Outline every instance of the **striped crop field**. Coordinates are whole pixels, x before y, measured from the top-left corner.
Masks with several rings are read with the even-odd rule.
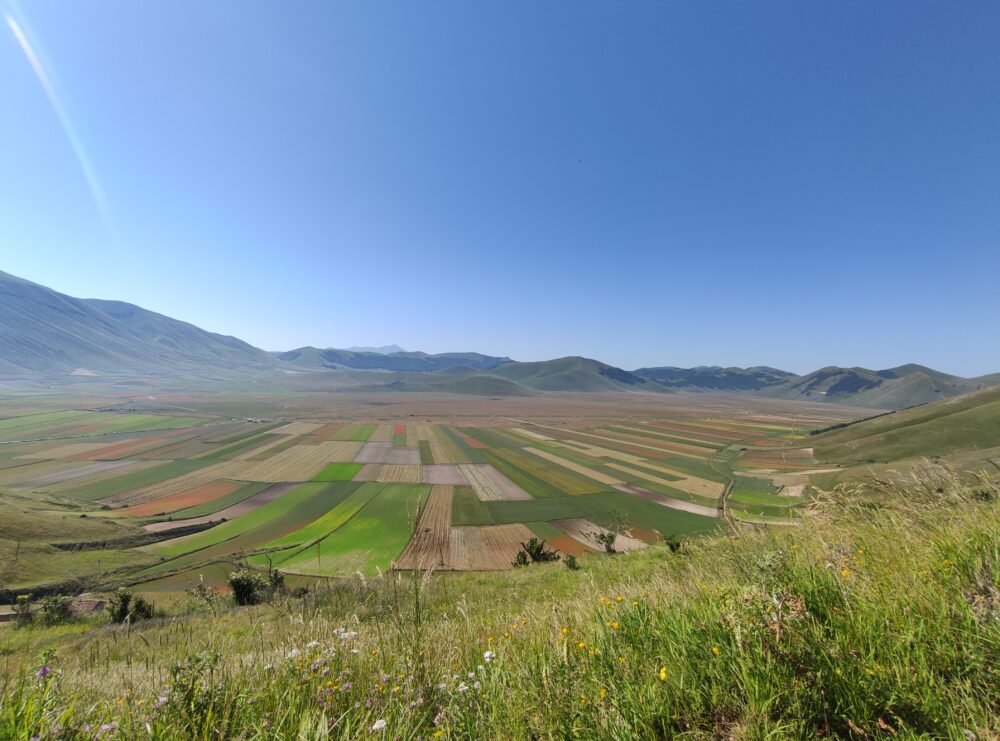
[[[483,425],[415,419],[405,421],[275,420],[264,423],[210,418],[69,411],[34,414],[0,420],[0,436],[16,442],[0,447],[0,486],[27,498],[57,496],[91,518],[156,536],[160,541],[135,547],[136,581],[150,580],[157,590],[189,581],[194,569],[241,562],[262,570],[270,565],[302,578],[371,574],[391,569],[486,570],[510,568],[523,541],[538,536],[566,555],[592,554],[603,549],[596,536],[613,531],[618,551],[639,548],[665,538],[695,537],[739,522],[786,526],[802,520],[804,485],[786,486],[783,478],[815,465],[811,450],[795,443],[809,428],[827,421],[751,415],[731,418],[605,419],[593,424],[520,420]]]

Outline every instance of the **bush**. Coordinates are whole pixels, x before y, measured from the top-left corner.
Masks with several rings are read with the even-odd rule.
[[[242,569],[229,575],[229,584],[233,591],[234,599],[237,605],[244,606],[260,604],[267,596],[269,592],[269,582],[262,574],[246,569]]]
[[[526,553],[524,550],[518,551],[514,560],[512,564],[514,568],[520,568],[518,567],[528,566],[530,562]]]
[[[49,625],[55,625],[69,622],[73,617],[71,609],[73,598],[69,596],[61,595],[55,595],[43,598],[41,608],[43,621]]]
[[[573,555],[568,555],[564,558],[564,562],[567,568],[572,571],[579,570],[580,568],[577,558]]]
[[[15,600],[12,606],[15,614],[15,625],[21,626],[30,624],[33,620],[32,607],[30,595],[18,595]]]
[[[110,598],[108,608],[111,622],[118,623],[123,623],[127,620],[132,621],[149,619],[154,616],[154,605],[141,597],[133,597],[132,592],[124,587],[120,587]]]
[[[604,532],[595,532],[590,534],[594,539],[603,546],[606,553],[611,554],[616,553],[615,546],[618,533],[611,531],[606,531]]]

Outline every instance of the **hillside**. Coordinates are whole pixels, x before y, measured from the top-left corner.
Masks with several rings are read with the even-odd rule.
[[[529,388],[541,391],[573,391],[580,392],[636,390],[663,391],[662,387],[637,375],[592,359],[574,356],[545,361],[514,363],[494,369],[492,373],[518,383]]]
[[[634,374],[653,380],[667,388],[691,391],[744,391],[757,390],[777,385],[796,375],[789,372],[762,366],[748,368],[709,366],[702,366],[688,369],[668,366],[637,369]]]
[[[472,352],[431,354],[420,352],[405,352],[357,351],[334,349],[320,349],[313,347],[303,347],[288,352],[274,353],[278,360],[301,368],[317,369],[322,368],[332,369],[381,370],[408,372],[437,372],[457,367],[481,370],[489,370],[512,361],[508,358],[490,356]]]
[[[235,338],[211,333],[194,326],[123,302],[77,299],[5,273],[0,273],[0,372],[6,375],[47,374],[65,375],[82,368],[92,372],[135,372],[153,375],[221,369],[254,369],[274,365],[268,354]]]
[[[687,369],[671,367],[640,368],[635,373],[673,390],[692,391],[743,392],[775,398],[848,404],[883,409],[901,409],[959,395],[1000,383],[1000,374],[965,379],[916,364],[908,364],[885,370],[874,370],[858,367],[828,366],[800,376],[770,367],[726,368],[714,366]]]
[[[1000,447],[1000,387],[994,387],[956,397],[874,418],[816,435],[811,440],[818,461],[846,463],[889,462],[922,457],[944,456],[960,451],[988,450]]]

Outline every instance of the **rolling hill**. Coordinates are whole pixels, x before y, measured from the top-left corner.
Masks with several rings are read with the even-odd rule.
[[[490,356],[477,353],[453,353],[429,354],[421,352],[404,352],[357,351],[336,349],[319,349],[311,346],[274,354],[279,361],[301,368],[317,369],[322,368],[330,369],[383,370],[409,372],[436,372],[457,367],[479,370],[489,370],[511,362],[511,358]]]
[[[971,378],[963,378],[915,364],[908,364],[884,370],[873,370],[857,367],[828,366],[800,376],[770,367],[724,368],[715,366],[687,369],[670,367],[642,368],[634,372],[673,390],[688,391],[745,392],[773,398],[840,403],[884,409],[900,409],[952,397],[1000,383],[1000,374]]]
[[[1000,448],[1000,385],[990,388],[865,420],[815,435],[810,441],[818,461],[850,464],[897,461],[922,457],[945,456],[960,451],[984,451]]]

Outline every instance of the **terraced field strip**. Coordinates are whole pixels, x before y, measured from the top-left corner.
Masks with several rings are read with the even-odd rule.
[[[704,456],[683,452],[667,450],[657,446],[624,440],[610,436],[559,428],[550,428],[557,429],[561,432],[558,438],[560,442],[571,440],[612,448],[635,455],[653,458],[659,457],[678,456],[689,457],[695,459],[703,459]]]
[[[384,464],[381,467],[376,480],[383,483],[399,483],[420,484],[423,480],[422,466],[418,464]]]
[[[226,477],[252,481],[289,482],[309,481],[331,462],[351,462],[359,452],[362,443],[339,441],[325,441],[311,445],[296,445],[262,461],[232,462]]]
[[[605,462],[606,466],[646,481],[658,483],[701,497],[715,499],[720,496],[725,484],[696,476],[691,475],[685,471],[663,465],[661,461],[653,461],[615,450],[596,446],[588,446],[580,449],[595,458],[613,459]],[[651,472],[665,474],[668,478],[664,479]],[[611,461],[621,461],[631,465],[624,465]]]
[[[357,463],[406,464],[416,465],[420,464],[420,454],[418,449],[408,448],[394,448],[390,442],[366,442],[353,459]]]
[[[495,468],[530,494],[538,497],[593,493],[606,487],[590,479],[563,468],[557,468],[548,463],[543,463],[535,456],[516,449],[495,449],[481,453],[484,461],[492,464]]]
[[[601,429],[597,431],[614,439],[633,444],[639,444],[657,450],[667,451],[673,454],[681,454],[704,458],[710,457],[717,452],[717,448],[687,443],[672,442],[638,434],[632,434],[605,429]]]
[[[64,497],[86,501],[94,501],[117,494],[130,491],[211,465],[210,461],[163,461],[147,460],[137,461],[130,459],[126,461],[114,461],[114,463],[129,463],[118,468],[108,469],[58,486],[54,490]]]
[[[607,466],[631,474],[643,480],[661,484],[668,487],[709,499],[716,499],[721,495],[725,485],[703,479],[691,477],[665,479],[653,476],[645,472],[621,464],[608,462]],[[671,469],[666,471],[674,476],[681,476],[681,473]],[[662,468],[650,466],[646,468]]]
[[[332,440],[350,441],[359,442],[366,442],[375,429],[375,424],[348,423],[331,435]]]
[[[656,421],[648,423],[652,427],[669,431],[674,431],[717,440],[726,443],[736,442],[745,438],[743,434],[724,431],[710,426],[700,426],[694,423],[681,423]]]
[[[537,448],[525,447],[524,450],[581,475],[607,485],[614,485],[624,483],[620,478],[613,477],[591,468],[577,464],[563,457],[541,450]]]
[[[389,424],[378,424],[368,438],[368,441],[373,442],[386,442],[391,443],[393,434],[393,425]]]
[[[452,502],[452,525],[461,526],[476,526],[496,524],[489,510],[479,498],[471,486],[455,486],[453,491]]]
[[[109,505],[125,505],[132,506],[177,494],[221,479],[232,478],[230,474],[234,465],[241,465],[228,462],[219,462],[172,477],[165,480],[136,489],[106,497],[100,501]]]
[[[333,439],[333,437],[340,429],[344,427],[344,423],[338,423],[325,423],[308,435],[313,438],[314,438],[318,441],[325,441]]]
[[[446,485],[436,485],[432,488],[421,513],[413,536],[392,566],[396,569],[413,569],[424,570],[445,568],[450,566],[449,550],[453,487]]]
[[[0,485],[14,488],[22,482],[29,482],[35,479],[60,472],[76,470],[80,468],[81,462],[73,460],[54,460],[51,461],[28,462],[24,465],[4,469],[0,470]]]
[[[465,464],[471,461],[458,447],[447,433],[439,427],[433,427],[430,443],[430,447],[435,463],[452,464]]]
[[[331,463],[326,466],[311,479],[314,481],[347,481],[353,479],[363,465],[355,463],[338,462],[336,463]]]
[[[616,487],[620,491],[628,493],[669,508],[706,517],[715,518],[719,516],[719,507],[694,503],[686,500],[667,496],[659,492],[651,491],[632,484],[622,484]]]
[[[718,451],[726,446],[726,443],[715,440],[709,440],[702,436],[684,435],[677,433],[669,433],[663,430],[658,431],[651,427],[639,424],[610,425],[606,430],[620,432],[676,443],[688,443]]]
[[[398,448],[406,447],[407,435],[407,429],[405,425],[397,424],[393,428],[393,434],[392,439],[393,447]]]
[[[175,511],[167,518],[162,518],[157,522],[143,526],[147,531],[156,532],[173,529],[180,526],[233,518],[245,514],[278,495],[292,488],[296,484],[271,484],[264,482],[238,482],[238,488],[230,493],[216,499]],[[255,497],[260,494],[260,498]]]
[[[360,573],[370,575],[386,571],[403,550],[411,538],[414,524],[432,487],[424,485],[396,484],[365,484],[364,487],[381,487],[372,500],[344,524],[322,540],[282,563],[282,570],[297,574],[326,576]]]
[[[265,432],[245,437],[239,441],[211,449],[192,457],[218,459],[244,459],[274,445],[277,437],[277,442],[281,441],[281,437]]]
[[[34,451],[18,457],[30,459],[44,459],[48,460],[74,457],[84,455],[88,455],[105,447],[105,443],[64,443]]]
[[[120,474],[123,469],[131,470],[142,466],[128,461],[98,461],[94,462],[76,462],[75,466],[6,484],[12,489],[19,490],[44,489],[51,491],[53,487],[70,484],[76,484],[82,480],[92,481]]]
[[[535,499],[515,483],[488,464],[463,464],[458,467],[463,477],[473,488],[480,501],[529,500]]]
[[[135,506],[116,511],[116,516],[133,517],[145,517],[163,514],[168,514],[186,508],[201,505],[226,496],[234,492],[241,487],[242,482],[218,480],[206,484],[194,487],[173,495],[142,503]]]
[[[523,428],[511,428],[511,431],[528,437],[536,440],[549,441],[553,440],[553,438],[531,430]]]
[[[284,445],[286,450],[289,448],[287,436],[277,435],[270,435],[266,433],[261,437],[268,438],[260,444],[256,444],[252,447],[239,450],[236,454],[230,457],[231,460],[262,460],[266,459],[267,454],[281,452],[275,449]]]
[[[428,484],[458,486],[469,484],[458,465],[435,464],[435,465],[423,465],[423,483]]]
[[[179,556],[198,551],[230,540],[268,523],[278,521],[301,506],[315,500],[323,506],[330,505],[298,526],[303,527],[319,517],[337,503],[323,497],[327,488],[336,485],[324,483],[306,483],[277,490],[277,496],[269,499],[260,506],[236,518],[222,523],[208,530],[146,546],[139,549],[164,557]],[[259,542],[263,544],[281,536],[290,531],[286,530]]]
[[[338,499],[325,514],[302,528],[262,545],[262,549],[284,548],[290,546],[296,547],[274,557],[275,563],[283,563],[308,549],[316,543],[329,535],[351,519],[359,511],[370,502],[372,498],[382,490],[378,487],[367,485],[357,482],[341,482],[335,488],[331,487],[326,490],[326,494],[334,496]],[[266,565],[266,559],[258,558],[262,563]]]
[[[93,451],[86,456],[86,460],[116,460],[160,450],[169,446],[180,445],[204,434],[204,428],[189,429],[183,428],[152,436],[144,436],[113,442],[105,442],[100,449]],[[170,460],[169,455],[160,460]]]
[[[580,518],[554,520],[550,523],[562,530],[569,536],[592,549],[604,551],[604,546],[595,537],[594,533],[607,534],[608,530],[587,519]],[[647,544],[642,541],[623,534],[618,534],[615,540],[614,549],[619,552],[628,552],[646,548]]]
[[[449,546],[450,564],[453,569],[469,571],[487,571],[513,569],[513,560],[523,544],[532,537],[532,533],[523,523],[480,527],[452,527],[449,536]]]
[[[299,421],[295,421],[269,431],[269,434],[290,435],[308,435],[315,432],[324,426],[322,423],[316,423]]]
[[[205,418],[142,414],[125,414],[83,411],[49,412],[0,420],[0,441],[99,436],[117,433],[153,431],[210,424],[219,420]]]
[[[296,484],[271,484],[261,481],[254,481],[248,482],[238,481],[239,488],[221,497],[178,510],[170,515],[168,522],[175,522],[208,515],[215,515],[213,519],[225,519],[230,520],[253,509],[237,509],[235,506],[266,490],[272,493],[279,490],[286,491]],[[171,528],[153,528],[153,532],[160,530],[167,530]]]
[[[144,571],[143,576],[159,574],[219,559],[229,559],[259,552],[268,542],[299,530],[320,517],[339,502],[337,495],[328,491],[344,484],[308,483],[296,487],[255,511],[243,516],[216,526],[197,535],[216,533],[230,525],[240,524],[244,529],[234,536],[231,530],[225,533],[227,537],[211,544],[163,562]],[[273,508],[287,498],[292,497],[302,486],[311,491],[310,495],[278,514]],[[257,517],[269,509],[265,516]],[[246,560],[253,563],[252,556]],[[175,538],[172,543],[183,539]],[[266,557],[260,557],[266,564]]]

